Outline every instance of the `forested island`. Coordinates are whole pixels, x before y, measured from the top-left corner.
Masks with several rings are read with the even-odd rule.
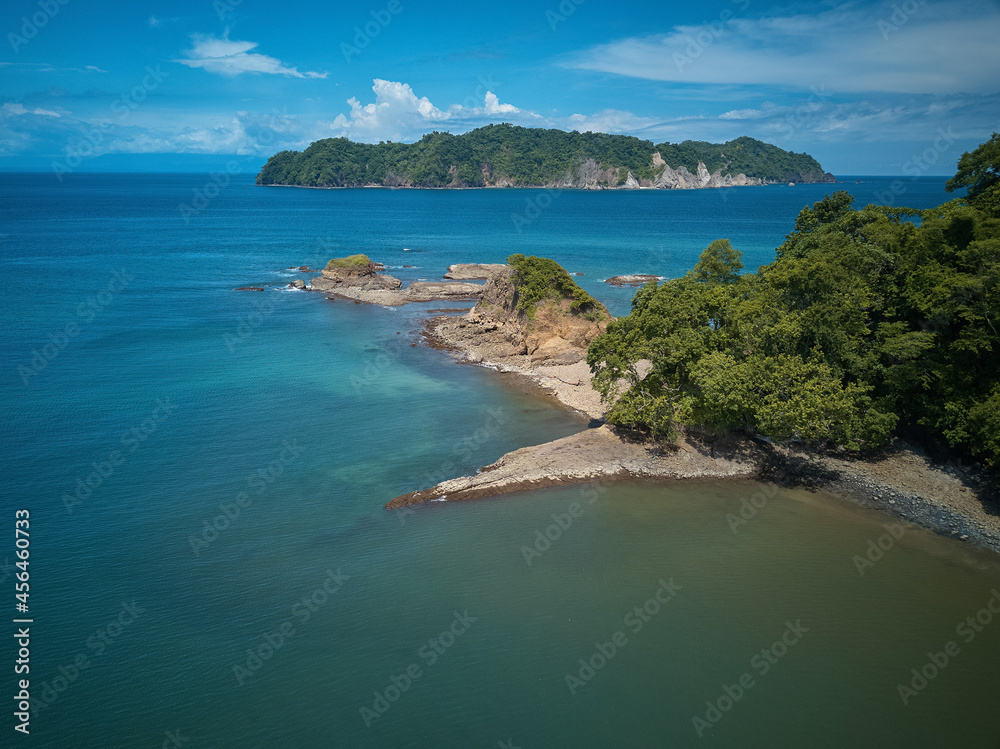
[[[789,183],[835,182],[834,176],[824,172],[819,162],[807,154],[797,154],[745,136],[722,144],[694,141],[658,144],[632,136],[572,132],[500,124],[487,126],[459,135],[434,131],[414,143],[382,142],[378,144],[357,143],[343,137],[318,140],[303,151],[283,151],[271,157],[257,175],[257,184],[318,187],[357,187],[370,186],[435,188],[534,187],[601,189],[624,188],[690,189]]]

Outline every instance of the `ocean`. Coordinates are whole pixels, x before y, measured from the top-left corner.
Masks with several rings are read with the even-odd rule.
[[[0,174],[0,260],[4,271],[2,414],[4,543],[0,556],[10,618],[31,618],[28,674],[13,674],[20,647],[8,633],[4,685],[9,699],[30,679],[30,740],[16,734],[2,745],[50,747],[778,747],[997,747],[1000,649],[1000,567],[996,556],[819,493],[740,482],[618,483],[546,490],[496,499],[386,511],[390,498],[487,465],[508,451],[584,430],[588,421],[493,371],[462,364],[419,343],[420,319],[440,303],[385,309],[287,289],[297,266],[321,267],[329,258],[363,251],[405,281],[439,278],[453,262],[500,262],[514,252],[553,257],[616,314],[626,314],[633,289],[610,287],[603,279],[625,273],[684,274],[712,239],[729,238],[751,270],[770,261],[802,207],[843,188],[863,203],[885,200],[925,208],[948,200],[943,179],[860,178],[860,182],[699,191],[321,190],[255,187],[251,175],[147,174]],[[17,613],[15,514],[30,511],[30,610]],[[16,697],[0,729],[14,734]]]

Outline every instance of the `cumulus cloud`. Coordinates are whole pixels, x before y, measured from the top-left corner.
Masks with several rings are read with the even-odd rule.
[[[355,96],[349,99],[350,112],[338,115],[329,127],[338,135],[365,141],[378,141],[385,140],[402,141],[418,138],[430,129],[446,126],[449,130],[460,131],[495,121],[500,114],[505,122],[532,122],[542,119],[537,114],[500,101],[491,91],[486,91],[482,107],[454,104],[443,109],[436,106],[425,96],[419,98],[408,83],[376,79],[373,83],[374,101],[363,105]]]
[[[1000,7],[986,0],[946,0],[938,3],[915,3],[912,12],[904,12],[900,3],[845,4],[814,14],[793,14],[740,18],[727,15],[703,26],[675,26],[671,33],[623,39],[578,53],[563,63],[568,67],[651,80],[705,84],[771,85],[804,88],[825,84],[842,92],[882,92],[911,94],[972,92],[994,93],[1000,90],[1000,44]]]
[[[485,96],[484,109],[487,114],[515,114],[520,112],[520,109],[513,105],[509,104],[501,104],[497,96],[488,90]]]
[[[230,40],[227,33],[221,38],[200,34],[192,34],[192,48],[186,52],[187,57],[174,61],[193,68],[201,68],[211,72],[229,76],[234,76],[246,73],[269,74],[300,78],[326,78],[328,74],[309,71],[301,72],[296,67],[289,67],[276,58],[250,51],[258,47],[256,42]]]

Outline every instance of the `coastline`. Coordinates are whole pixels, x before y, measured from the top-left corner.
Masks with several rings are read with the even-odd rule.
[[[429,190],[433,191],[446,190],[454,191],[471,190],[535,190],[592,192],[625,190],[626,191],[650,191],[654,192],[724,189],[732,189],[748,187],[760,187],[817,184],[849,184],[841,179],[832,182],[818,181],[801,181],[790,183],[782,181],[766,181],[759,183],[683,188],[679,187],[631,186],[622,185],[589,187],[585,186],[552,184],[542,185],[510,185],[506,184],[450,186],[388,185],[378,184],[348,185],[325,185],[279,184],[274,183],[266,184],[255,183],[254,187],[269,187],[326,190],[376,189],[395,190]]]
[[[712,440],[690,433],[681,436],[676,447],[658,451],[646,444],[628,441],[602,422],[603,408],[598,394],[590,387],[590,371],[585,362],[558,364],[533,362],[528,355],[510,353],[510,346],[499,332],[472,326],[462,317],[432,317],[426,321],[421,336],[430,347],[450,352],[459,361],[517,375],[566,407],[590,417],[591,427],[569,437],[512,451],[474,475],[453,478],[428,489],[411,492],[392,499],[385,507],[392,509],[430,501],[462,501],[540,489],[549,486],[599,482],[630,478],[667,480],[713,478],[750,478],[822,491],[938,533],[1000,553],[1000,499],[991,479],[981,468],[937,462],[917,447],[898,441],[874,457],[867,458],[768,444],[737,435]]]

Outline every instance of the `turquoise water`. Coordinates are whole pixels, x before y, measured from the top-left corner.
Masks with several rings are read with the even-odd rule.
[[[281,289],[296,275],[284,269],[360,250],[384,262],[402,279],[437,278],[454,261],[499,261],[512,252],[553,256],[621,314],[631,291],[609,288],[601,279],[625,272],[684,273],[713,238],[730,237],[752,267],[769,261],[800,209],[833,186],[662,193],[262,189],[239,177],[186,222],[180,209],[210,182],[208,175],[69,175],[61,186],[51,176],[2,174],[0,180],[0,248],[6,285],[2,324],[5,358],[0,406],[5,467],[2,514],[13,527],[15,508],[31,511],[31,742],[44,747],[157,747],[180,733],[187,747],[306,746],[411,747],[809,746],[994,747],[1000,621],[956,632],[1000,587],[996,557],[915,529],[887,541],[886,517],[814,493],[778,490],[738,533],[726,519],[760,488],[750,483],[615,484],[387,513],[382,505],[398,494],[485,466],[507,451],[585,429],[586,419],[525,393],[497,373],[453,363],[447,355],[417,345],[421,310],[373,308]],[[960,651],[905,706],[897,688],[951,640]],[[923,207],[944,201],[943,179],[907,183],[906,203]],[[853,559],[879,538],[892,546],[862,577]],[[869,179],[845,186],[867,201],[890,182]],[[12,592],[13,538],[7,532],[3,589]],[[248,283],[269,287],[263,294],[233,293]]]

